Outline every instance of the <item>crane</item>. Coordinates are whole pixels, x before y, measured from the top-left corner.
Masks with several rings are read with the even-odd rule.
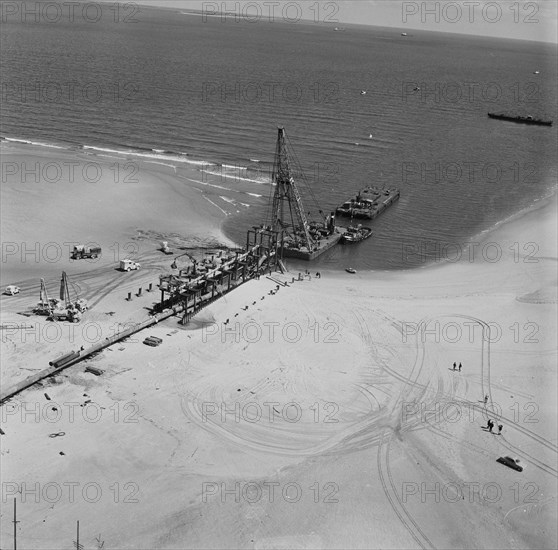
[[[81,315],[87,308],[87,302],[83,299],[79,299],[73,303],[70,296],[68,280],[66,272],[62,272],[60,287],[59,299],[51,299],[48,295],[45,280],[41,277],[40,296],[40,301],[33,311],[37,314],[44,315],[53,320],[68,320],[71,322],[79,322],[81,319]]]
[[[67,309],[71,304],[69,292],[67,276],[65,271],[63,271],[61,280],[60,285],[60,299],[64,304]]]
[[[35,313],[41,315],[51,315],[53,310],[52,303],[48,295],[48,294],[44,278],[41,278],[40,291],[40,300],[35,309],[34,310]]]

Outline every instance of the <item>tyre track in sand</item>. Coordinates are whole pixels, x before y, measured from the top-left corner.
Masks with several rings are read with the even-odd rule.
[[[469,315],[457,314],[446,314],[438,317],[461,318],[476,322],[483,328],[483,337],[482,337],[480,374],[481,380],[482,395],[488,394],[491,403],[493,402],[492,395],[490,368],[491,355],[490,350],[490,326],[481,319]],[[450,402],[462,405],[466,405],[478,411],[488,420],[489,416],[505,422],[510,427],[514,429],[555,453],[558,453],[558,448],[555,444],[511,419],[501,415],[496,411],[488,411],[484,405],[465,399],[457,399],[453,396]],[[558,472],[555,467],[544,462],[509,442],[505,437],[501,435],[501,444],[510,451],[518,455],[538,468],[554,477],[558,477]],[[424,385],[403,377],[388,367],[384,367],[395,377],[410,384],[419,385]],[[392,324],[398,328],[400,324],[397,320],[392,319]]]
[[[399,499],[399,495],[390,470],[389,461],[390,444],[392,437],[386,430],[385,422],[379,426],[381,431],[366,439],[367,446],[378,444],[377,459],[378,476],[384,493],[393,511],[403,526],[415,541],[422,550],[435,549],[434,544],[423,531],[410,513]],[[386,365],[386,361],[381,360],[383,370],[404,384],[403,385],[388,415],[388,424],[395,423],[397,431],[401,429],[399,422],[394,416],[394,411],[398,416],[398,411],[407,387],[414,391],[418,386],[422,391],[419,396],[423,397],[430,390],[430,384],[421,384],[417,382],[423,368],[425,355],[423,346],[419,346],[418,337],[415,341],[416,354],[414,364],[408,377],[399,374]],[[380,356],[374,343],[367,324],[363,317],[355,312],[361,331],[361,336],[368,346],[374,357],[379,358]],[[389,319],[383,313],[376,310],[375,313],[379,314],[400,332],[400,327]],[[443,391],[443,383],[439,379],[436,395]],[[367,426],[368,436],[372,425]],[[388,428],[393,431],[394,427]]]
[[[313,420],[288,424],[280,420],[268,421],[268,410],[264,407],[262,420],[252,423],[243,421],[239,422],[231,421],[231,414],[226,422],[221,418],[218,411],[214,414],[207,414],[203,404],[210,402],[214,404],[226,403],[228,408],[234,410],[234,401],[242,405],[255,398],[261,403],[271,391],[277,390],[296,395],[299,389],[305,392],[315,380],[311,377],[321,375],[318,369],[312,374],[305,368],[291,368],[296,358],[287,350],[277,358],[283,366],[277,367],[258,380],[247,385],[244,392],[237,397],[220,386],[218,374],[206,377],[176,393],[180,400],[180,406],[185,416],[202,429],[241,447],[246,450],[298,457],[320,454],[337,454],[347,452],[346,441],[360,434],[369,433],[371,424],[379,427],[386,424],[385,411],[378,405],[384,400],[373,392],[373,382],[367,386],[352,384],[365,399],[364,403],[353,412],[356,417],[336,423],[317,423]],[[315,317],[306,312],[307,321],[316,323]],[[382,388],[381,395],[390,395],[389,388]],[[378,383],[386,384],[383,374]]]
[[[452,317],[460,317],[475,321],[483,327],[482,347],[483,353],[481,364],[481,376],[483,395],[487,392],[490,402],[494,403],[492,396],[490,369],[490,326],[482,320],[476,317],[458,314],[453,314]],[[519,423],[505,417],[494,410],[487,412],[486,408],[474,402],[463,400],[462,403],[467,403],[476,410],[480,410],[483,414],[492,416],[501,421],[505,421],[508,426],[512,426],[515,430],[527,436],[539,444],[545,447],[554,453],[558,453],[558,447],[550,441],[532,431],[525,428]],[[501,435],[499,442],[506,448],[516,454],[540,469],[554,477],[558,477],[558,470],[553,466],[549,465],[523,450],[518,448]]]
[[[425,534],[401,501],[390,471],[389,458],[391,436],[384,432],[380,437],[380,443],[378,447],[377,461],[379,478],[384,492],[393,510],[402,524],[412,537],[423,550],[436,548],[432,542]]]
[[[386,446],[386,437],[382,436],[379,441],[378,456],[378,470],[383,489],[395,513],[417,543],[423,548],[433,547],[432,542],[424,534],[400,501],[389,471],[389,442]],[[410,374],[405,376],[397,372],[384,363],[382,367],[389,374],[404,384],[400,397],[407,387],[411,391],[419,388],[423,389],[421,398],[427,395],[430,385],[430,378],[427,383],[417,382],[423,368],[425,356],[424,346],[420,346],[417,335],[416,342],[417,357]],[[460,317],[479,323],[483,330],[480,365],[481,371],[481,385],[484,396],[486,391],[492,402],[492,392],[490,376],[490,326],[480,319],[470,316],[455,314],[441,317]],[[452,403],[465,403],[487,416],[489,414],[483,406],[465,399],[455,399],[456,386],[452,385],[452,395],[447,395],[443,390],[443,381],[439,376],[438,381],[438,388],[435,399],[443,398]],[[502,444],[511,450],[528,458],[528,461],[548,474],[556,476],[556,471],[553,467],[518,449],[503,437]],[[551,442],[511,420],[505,419],[515,429],[556,453],[556,446]],[[427,428],[432,431],[448,439],[457,441],[456,437],[444,431],[438,426],[428,423]],[[380,314],[395,327],[402,334],[402,326],[400,322],[375,309],[375,313]],[[420,420],[402,427],[401,431],[424,429],[424,423]],[[493,458],[486,450],[480,447],[460,441],[476,452],[480,452],[489,458]],[[367,343],[371,343],[371,337],[369,332],[364,337]],[[391,490],[385,481],[386,476],[391,482]],[[367,326],[363,319],[361,325]],[[491,413],[498,418],[502,416]],[[423,319],[421,324],[427,320]]]

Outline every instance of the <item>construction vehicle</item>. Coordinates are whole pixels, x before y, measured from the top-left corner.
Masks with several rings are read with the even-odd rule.
[[[72,259],[77,259],[96,258],[101,255],[101,247],[88,247],[82,244],[76,246],[75,245],[70,257]]]
[[[169,249],[167,241],[162,241],[160,250],[167,255],[171,255],[174,253]]]
[[[45,315],[50,316],[56,304],[56,300],[51,300],[48,295],[45,282],[43,278],[41,278],[40,295],[40,300],[36,307],[33,309],[33,313],[40,315]]]
[[[77,310],[83,313],[84,312],[88,309],[88,304],[86,300],[84,299],[78,299],[74,304]]]
[[[71,301],[69,289],[68,278],[65,271],[63,271],[60,286],[60,301],[63,302],[66,308],[71,307],[81,312],[85,312],[88,308],[88,304],[86,299],[80,298],[73,302]]]
[[[58,307],[54,308],[50,316],[51,320],[66,320],[72,322],[79,322],[82,316],[81,313],[87,309],[87,302],[82,299],[74,303],[71,301],[67,276],[63,270],[60,285],[60,299],[58,303]]]
[[[140,269],[141,265],[137,262],[134,261],[130,259],[120,260],[120,269],[123,271],[127,271],[136,270]]]
[[[73,304],[71,304],[66,308],[56,308],[52,310],[52,312],[48,318],[54,321],[60,321],[79,322],[81,319],[81,312],[77,310]]]
[[[39,315],[46,315],[48,319],[56,321],[66,320],[72,322],[79,322],[82,316],[82,312],[86,311],[88,307],[85,299],[79,299],[73,304],[70,297],[67,275],[63,271],[60,286],[60,298],[49,298],[44,279],[41,279],[40,300],[33,312]]]

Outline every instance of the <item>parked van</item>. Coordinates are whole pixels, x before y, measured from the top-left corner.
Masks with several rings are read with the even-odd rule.
[[[15,295],[20,293],[20,288],[14,285],[8,285],[5,290],[4,294],[9,295]]]
[[[124,271],[138,270],[141,266],[140,264],[130,259],[120,260],[120,269]]]

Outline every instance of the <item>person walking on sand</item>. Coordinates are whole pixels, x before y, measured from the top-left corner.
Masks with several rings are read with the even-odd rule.
[[[459,372],[461,372],[462,366],[462,364],[460,363],[458,368]]]
[[[494,423],[491,419],[489,422],[489,426],[488,426],[490,434],[491,433],[493,433],[492,430],[494,426]]]
[[[486,394],[484,398],[484,403],[486,404],[488,401],[488,394]]]
[[[455,372],[456,368],[456,362],[454,362],[453,365],[453,369]]]
[[[499,424],[498,427],[498,435],[502,435],[501,434],[503,428],[503,425],[501,424]]]

